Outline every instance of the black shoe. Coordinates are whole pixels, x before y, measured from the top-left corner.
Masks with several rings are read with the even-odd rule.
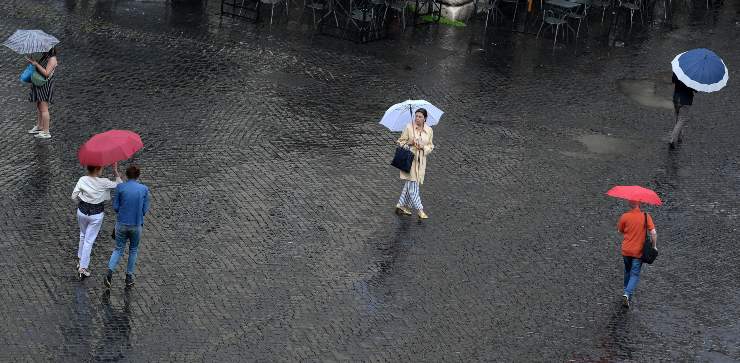
[[[675,149],[675,144],[673,142],[669,142],[669,149]]]
[[[108,270],[108,272],[104,279],[104,283],[107,288],[110,288],[112,285],[112,276],[113,272],[110,270]]]
[[[125,283],[126,287],[130,287],[134,285],[134,279],[133,275],[129,274],[126,274]]]
[[[629,308],[630,306],[630,299],[626,294],[622,296],[622,304],[625,308]]]

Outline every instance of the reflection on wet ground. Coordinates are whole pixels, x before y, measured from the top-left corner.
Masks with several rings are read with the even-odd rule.
[[[729,65],[740,64],[738,2],[698,1],[649,2],[646,23],[631,26],[624,10],[593,16],[577,41],[552,50],[552,39],[535,39],[535,14],[521,14],[514,32],[508,18],[485,31],[479,18],[460,29],[436,26],[400,28],[393,20],[389,39],[363,45],[315,35],[298,2],[271,27],[218,17],[218,1],[8,0],[0,3],[0,36],[31,24],[63,38],[57,99],[52,108],[52,139],[40,142],[25,134],[35,117],[16,76],[24,61],[3,51],[0,58],[0,116],[7,124],[0,132],[0,265],[4,266],[0,360],[211,361],[340,361],[584,361],[737,359],[738,252],[735,245],[740,208],[738,176],[738,88],[732,81],[722,93],[697,95],[685,142],[670,152],[663,139],[673,125],[669,62],[678,51],[705,45],[720,53]],[[142,180],[152,189],[152,209],[145,225],[135,288],[125,291],[120,270],[109,293],[101,285],[112,246],[108,238],[114,218],[110,207],[92,258],[93,277],[81,283],[73,277],[78,232],[69,195],[82,170],[75,159],[78,146],[92,134],[115,127],[139,131],[147,147],[132,160],[143,165]],[[438,127],[422,194],[430,221],[392,214],[402,184],[389,163],[396,135],[376,125],[388,105],[409,98],[426,98],[447,112]],[[615,222],[625,205],[602,195],[614,184],[640,184],[656,189],[666,204],[652,209],[661,240],[661,259],[644,272],[635,308],[626,312],[619,305],[621,270]]]
[[[673,109],[673,105],[671,97],[673,91],[672,87],[666,86],[662,86],[660,92],[656,92],[656,82],[649,80],[621,80],[618,84],[620,91],[635,101],[644,106],[668,109]]]
[[[629,152],[630,149],[629,144],[624,141],[614,137],[605,136],[605,135],[590,134],[588,135],[583,135],[578,138],[578,141],[585,145],[588,151],[599,154],[618,153],[624,153]]]

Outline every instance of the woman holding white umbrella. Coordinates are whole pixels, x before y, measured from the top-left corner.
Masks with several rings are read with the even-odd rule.
[[[20,77],[22,81],[31,83],[31,89],[28,101],[35,103],[38,111],[37,124],[29,132],[38,138],[47,139],[51,137],[49,130],[50,117],[49,110],[49,105],[52,101],[54,84],[54,73],[58,63],[56,45],[60,42],[57,38],[40,30],[18,30],[2,44],[19,54],[25,55],[36,53],[44,53],[39,62],[26,55],[26,60],[30,63],[28,71],[29,79],[23,79],[26,72]]]
[[[401,156],[402,161],[397,164],[395,158],[392,164],[400,169],[400,179],[406,180],[396,207],[397,214],[412,215],[412,209],[416,209],[420,219],[428,218],[421,201],[420,192],[420,186],[424,181],[427,158],[434,148],[432,127],[438,123],[444,112],[427,101],[421,100],[408,100],[391,106],[385,113],[380,124],[395,132],[402,131],[401,137],[397,140],[398,148],[396,158],[401,154],[409,154],[406,150],[410,150],[412,154],[408,158]]]
[[[434,148],[433,139],[433,129],[425,123],[428,116],[427,112],[424,108],[420,108],[415,111],[413,121],[407,125],[397,142],[399,146],[410,148],[414,155],[410,172],[400,171],[400,178],[405,181],[398,203],[396,206],[397,213],[408,215],[412,214],[411,208],[416,210],[420,219],[425,219],[429,217],[424,211],[420,194],[420,186],[424,181],[427,158]]]
[[[39,138],[47,139],[51,137],[49,129],[50,127],[50,120],[49,105],[52,101],[54,86],[54,79],[53,75],[58,63],[57,58],[57,51],[55,47],[44,53],[42,57],[38,62],[27,56],[29,63],[35,66],[37,72],[48,80],[43,85],[39,86],[32,83],[29,97],[29,101],[36,104],[37,110],[37,124],[29,132]]]

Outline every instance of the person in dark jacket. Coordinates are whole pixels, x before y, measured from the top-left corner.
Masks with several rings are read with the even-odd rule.
[[[692,105],[695,90],[685,85],[683,82],[679,80],[675,73],[672,76],[672,82],[674,85],[674,90],[673,99],[675,114],[675,125],[671,133],[669,144],[670,148],[674,148],[677,142],[682,142],[682,128],[688,123],[689,119],[690,106]]]

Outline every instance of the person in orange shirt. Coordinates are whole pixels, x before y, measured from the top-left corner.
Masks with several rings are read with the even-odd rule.
[[[640,211],[640,201],[629,201],[631,210],[623,214],[620,218],[617,227],[619,232],[623,234],[622,252],[624,263],[624,284],[623,305],[629,308],[635,290],[639,282],[642,263],[641,259],[646,229],[649,231],[653,246],[657,249],[657,233],[651,216]]]

